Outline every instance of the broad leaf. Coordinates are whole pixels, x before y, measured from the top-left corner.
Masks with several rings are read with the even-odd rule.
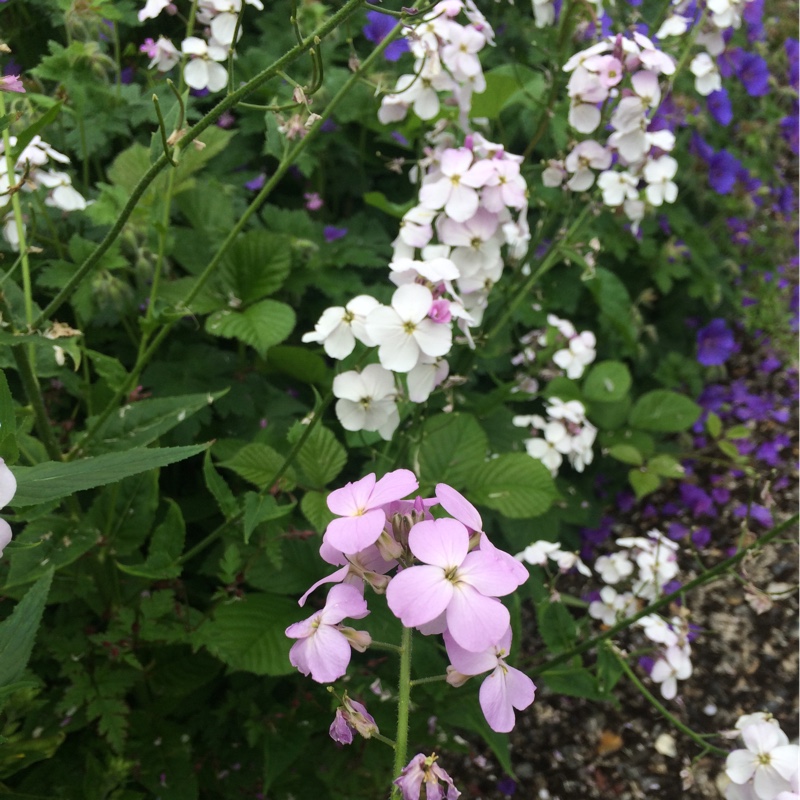
[[[323,488],[337,477],[346,464],[348,454],[330,430],[318,424],[311,432],[297,455],[297,462],[308,480],[310,485],[315,488]],[[305,425],[297,425],[290,430],[289,440],[294,444],[304,432]]]
[[[583,383],[583,393],[587,400],[605,402],[619,401],[627,394],[631,386],[632,381],[630,373],[626,365],[620,362],[610,361],[604,361],[596,365],[590,370]]]
[[[271,347],[284,341],[294,329],[296,319],[294,311],[284,303],[267,299],[259,302],[242,311],[227,309],[215,312],[206,320],[206,329],[208,333],[225,338],[233,338],[250,345],[263,357]]]
[[[667,433],[672,433],[687,430],[700,416],[703,409],[688,397],[669,390],[655,390],[645,394],[637,400],[629,414],[629,423],[634,427],[646,430]]]
[[[220,275],[221,281],[225,290],[244,304],[248,305],[276,292],[280,289],[289,273],[291,265],[291,237],[264,230],[253,230],[239,237],[228,250]]]
[[[483,464],[470,478],[470,500],[493,509],[510,518],[532,518],[544,514],[558,496],[554,481],[548,469],[540,462],[523,453],[511,453],[502,455]]]
[[[430,418],[424,423],[421,434],[421,444],[418,455],[418,473],[422,484],[432,485],[439,482],[447,483],[457,489],[461,489],[469,482],[471,477],[484,463],[488,449],[488,440],[486,434],[472,415],[455,413],[453,414],[441,414]]]
[[[269,446],[259,443],[252,443],[245,446],[232,457],[225,462],[221,462],[221,466],[232,470],[261,489],[270,487],[275,477],[286,458]],[[285,491],[292,490],[296,482],[294,469],[289,466],[280,481],[280,488]]]

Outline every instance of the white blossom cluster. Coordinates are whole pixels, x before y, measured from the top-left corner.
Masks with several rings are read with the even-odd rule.
[[[539,415],[518,415],[511,420],[516,427],[529,427],[532,437],[525,441],[526,450],[530,456],[542,462],[555,477],[565,458],[576,471],[581,472],[593,459],[592,448],[598,431],[586,418],[585,406],[578,400],[563,401],[555,397],[547,399],[546,418]]]
[[[619,35],[599,42],[571,57],[562,69],[571,74],[568,85],[570,99],[569,124],[580,134],[591,134],[600,128],[605,112],[610,111],[608,122],[611,132],[605,142],[587,139],[578,143],[563,161],[551,159],[543,174],[544,185],[552,187],[564,185],[571,191],[587,191],[597,182],[605,204],[613,208],[622,208],[636,230],[645,213],[647,202],[652,206],[675,202],[678,187],[673,180],[677,171],[677,162],[668,154],[675,145],[675,136],[670,130],[650,131],[649,127],[654,113],[661,101],[660,77],[673,75],[676,68],[672,58],[658,49],[651,40],[637,31],[630,36]]]
[[[727,758],[725,771],[731,782],[725,789],[725,800],[800,800],[800,746],[791,743],[775,718],[763,711],[741,716],[736,724],[735,734],[740,737],[745,747],[731,752]]]
[[[524,349],[512,357],[511,364],[517,367],[529,367],[537,361],[537,354],[548,348],[552,348],[554,344],[557,348],[550,358],[561,373],[574,380],[581,378],[587,366],[596,359],[596,336],[590,331],[578,332],[572,323],[551,313],[547,317],[548,328],[530,331],[519,338]],[[517,384],[513,390],[534,394],[538,392],[538,382],[523,371],[516,375]],[[553,372],[547,367],[548,374]]]
[[[407,28],[404,32],[415,60],[413,73],[400,75],[393,91],[384,97],[378,115],[380,121],[385,125],[405,118],[410,107],[421,120],[431,120],[439,114],[441,104],[440,93],[444,93],[455,101],[461,113],[462,124],[466,128],[473,93],[482,93],[487,86],[478,54],[488,44],[493,44],[494,33],[489,23],[472,0],[442,0],[419,23]],[[468,24],[461,24],[455,19],[463,12]]]
[[[197,7],[196,23],[203,27],[204,37],[190,36],[184,39],[179,50],[168,38],[160,35],[157,41],[147,40],[141,49],[151,58],[150,67],[166,73],[179,62],[182,54],[190,57],[184,68],[184,79],[187,86],[198,91],[207,89],[211,92],[221,91],[227,86],[228,80],[227,70],[221,62],[226,62],[234,45],[234,34],[238,40],[242,33],[241,27],[236,31],[237,20],[242,8],[242,0],[200,0]],[[147,0],[144,8],[140,10],[138,16],[141,21],[159,16],[161,12],[176,13],[175,6],[168,0]],[[262,0],[245,0],[245,4],[263,10]]]
[[[337,416],[345,429],[375,431],[388,440],[400,422],[394,399],[398,394],[394,374],[405,375],[408,400],[423,403],[450,373],[446,358],[452,346],[455,325],[471,344],[470,328],[480,324],[491,287],[499,280],[504,268],[502,249],[506,245],[514,258],[524,256],[530,236],[527,224],[527,185],[519,170],[522,158],[505,152],[502,146],[469,132],[460,147],[453,136],[438,129],[413,177],[421,176],[418,203],[404,215],[393,249],[389,278],[396,288],[388,307],[363,294],[343,306],[327,309],[303,342],[320,342],[328,355],[339,360],[351,355],[357,342],[376,348],[379,362],[360,372],[353,370],[340,374],[333,385]],[[420,71],[440,67],[443,90],[455,96],[462,111],[462,126],[468,119],[469,102],[476,76],[481,76],[476,36],[480,35],[484,43],[491,40],[491,29],[470,1],[444,0],[410,36]],[[437,92],[418,101],[405,91],[385,99],[379,115],[384,124],[403,118],[410,107],[425,120],[440,110]],[[471,24],[462,27],[452,19],[463,10]]]
[[[69,157],[53,148],[36,134],[22,151],[14,164],[13,172],[9,173],[3,142],[0,142],[0,198],[6,198],[6,203],[10,206],[10,193],[21,190],[27,192],[34,191],[41,188],[46,190],[45,204],[67,212],[86,209],[87,201],[72,185],[71,177],[68,173],[52,167],[52,163],[63,165],[71,163]],[[3,236],[15,252],[19,250],[19,237],[13,213],[6,209],[3,226]],[[17,144],[16,137],[10,136],[9,141],[12,148]]]

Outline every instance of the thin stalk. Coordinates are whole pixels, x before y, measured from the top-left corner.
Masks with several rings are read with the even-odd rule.
[[[575,233],[582,225],[592,208],[591,204],[587,204],[572,224],[566,233],[556,244],[552,245],[536,270],[532,271],[522,288],[517,292],[507,306],[503,314],[487,335],[487,340],[491,340],[506,325],[522,302],[529,298],[530,292],[540,278],[555,265],[560,254],[560,250],[563,245],[569,242]]]
[[[261,206],[304,150],[319,134],[324,124],[341,101],[359,81],[362,74],[368,71],[402,29],[404,23],[400,22],[395,26],[357,70],[345,83],[331,100],[323,113],[305,137],[297,142],[282,160],[276,171],[265,184],[230,231],[207,266],[198,277],[192,288],[181,302],[182,306],[189,307],[219,266],[225,254],[253,215]],[[138,376],[173,327],[176,322],[168,322],[158,332],[146,347],[142,349],[126,382],[113,396],[94,424],[72,449],[71,454],[76,453],[88,443],[112,413],[121,399],[135,386]]]
[[[226,111],[232,108],[266,82],[272,79],[309,49],[315,46],[317,37],[321,40],[359,10],[365,0],[348,0],[345,4],[315,31],[300,44],[295,45],[276,61],[234,92],[228,95],[184,134],[177,143],[182,151],[209,127]],[[150,185],[169,162],[163,153],[140,179],[119,216],[107,234],[91,254],[87,257],[64,287],[33,322],[33,326],[37,327],[54,314],[69,297],[115,241],[143,195]]]
[[[432,676],[424,678],[416,679],[411,681],[411,686],[413,687],[421,685],[444,681],[449,677],[445,674],[439,674],[441,675]]]
[[[396,743],[391,739],[377,732],[372,732],[369,738],[373,738],[387,745],[393,749],[396,747]]]
[[[18,191],[14,189],[11,194],[11,199],[17,235],[19,240],[20,256],[22,260],[23,289],[24,293],[26,321],[30,328],[33,321],[33,303],[31,279],[25,228]],[[2,136],[8,176],[10,184],[14,181],[15,171],[15,164],[11,152],[12,148],[8,128],[2,130]],[[0,92],[0,116],[4,116],[6,112],[5,100],[2,92]]]
[[[687,583],[679,589],[655,601],[635,614],[621,621],[604,632],[586,641],[555,657],[535,666],[526,672],[532,677],[542,674],[593,648],[631,626],[634,622],[659,610],[696,588],[717,578],[744,559],[752,550],[767,544],[797,524],[800,515],[796,514],[760,538],[734,555]]]
[[[410,707],[411,679],[412,629],[404,626],[402,634],[398,688],[398,716],[393,777],[398,777],[406,765],[407,757],[409,719]],[[396,800],[401,796],[401,789],[393,784],[391,797]]]
[[[646,688],[617,648],[610,644],[607,649],[614,655],[626,675],[650,704],[669,721],[672,725],[690,738],[703,748],[705,752],[711,752],[720,756],[727,756],[729,751],[717,747],[708,743],[698,734],[679,720]]]

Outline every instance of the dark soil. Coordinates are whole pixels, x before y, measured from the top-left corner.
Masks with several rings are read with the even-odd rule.
[[[517,725],[509,737],[515,780],[506,776],[489,748],[482,741],[470,741],[470,754],[442,754],[441,764],[455,777],[463,799],[504,800],[510,796],[527,800],[630,800],[644,798],[699,800],[724,797],[724,756],[706,755],[696,760],[703,749],[664,718],[623,675],[615,690],[619,707],[554,694],[541,676],[534,706],[517,715]],[[696,589],[685,599],[692,623],[701,629],[692,646],[693,675],[680,683],[677,698],[662,703],[680,721],[700,734],[731,730],[740,715],[761,710],[773,713],[791,740],[798,736],[798,554],[796,530],[791,531],[739,565],[738,572]],[[699,554],[707,568],[724,560],[741,541],[749,542],[768,529],[761,523],[734,516],[733,509],[741,503],[755,502],[768,507],[776,525],[798,511],[796,370],[779,370],[767,374],[757,368],[767,353],[762,347],[747,343],[729,367],[731,379],[745,379],[750,391],[784,398],[793,410],[789,422],[780,426],[772,420],[755,425],[752,435],[757,444],[782,431],[792,438],[782,457],[792,467],[771,469],[756,481],[730,477],[731,509],[702,522],[711,529],[711,543]],[[758,614],[746,597],[748,585],[763,589],[775,581],[794,586],[790,595]],[[660,522],[642,517],[641,505],[616,519],[613,536],[641,535]],[[702,571],[691,547],[681,545],[681,578],[684,583]],[[530,632],[523,646],[524,654],[542,653],[532,612],[528,614]],[[646,499],[657,508],[668,502],[681,502],[675,486]],[[565,590],[581,596],[600,586],[577,576]],[[635,671],[659,700],[659,689],[638,666]],[[736,749],[733,741],[715,737],[712,743],[725,749]],[[696,475],[700,487],[709,471],[698,465]],[[616,643],[624,647],[629,640],[622,636]],[[692,524],[688,509],[684,521]]]

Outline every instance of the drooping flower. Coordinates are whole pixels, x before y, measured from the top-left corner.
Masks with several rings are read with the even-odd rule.
[[[434,754],[426,757],[421,753],[412,758],[408,765],[404,767],[400,776],[393,782],[401,789],[403,800],[421,800],[423,784],[425,789],[425,800],[457,800],[461,793],[455,787],[452,779],[436,762],[438,757]]]
[[[375,733],[380,733],[374,719],[363,704],[350,698],[345,691],[342,699],[343,705],[337,708],[334,721],[330,726],[329,735],[337,742],[341,744],[352,744],[354,732],[368,739]]]
[[[363,652],[371,641],[369,634],[339,625],[344,618],[361,619],[369,613],[366,602],[357,589],[349,584],[339,584],[330,589],[324,608],[305,620],[290,625],[285,631],[286,637],[299,639],[290,649],[289,662],[305,675],[311,675],[312,679],[320,683],[329,683],[344,675],[351,657],[351,646]]]

